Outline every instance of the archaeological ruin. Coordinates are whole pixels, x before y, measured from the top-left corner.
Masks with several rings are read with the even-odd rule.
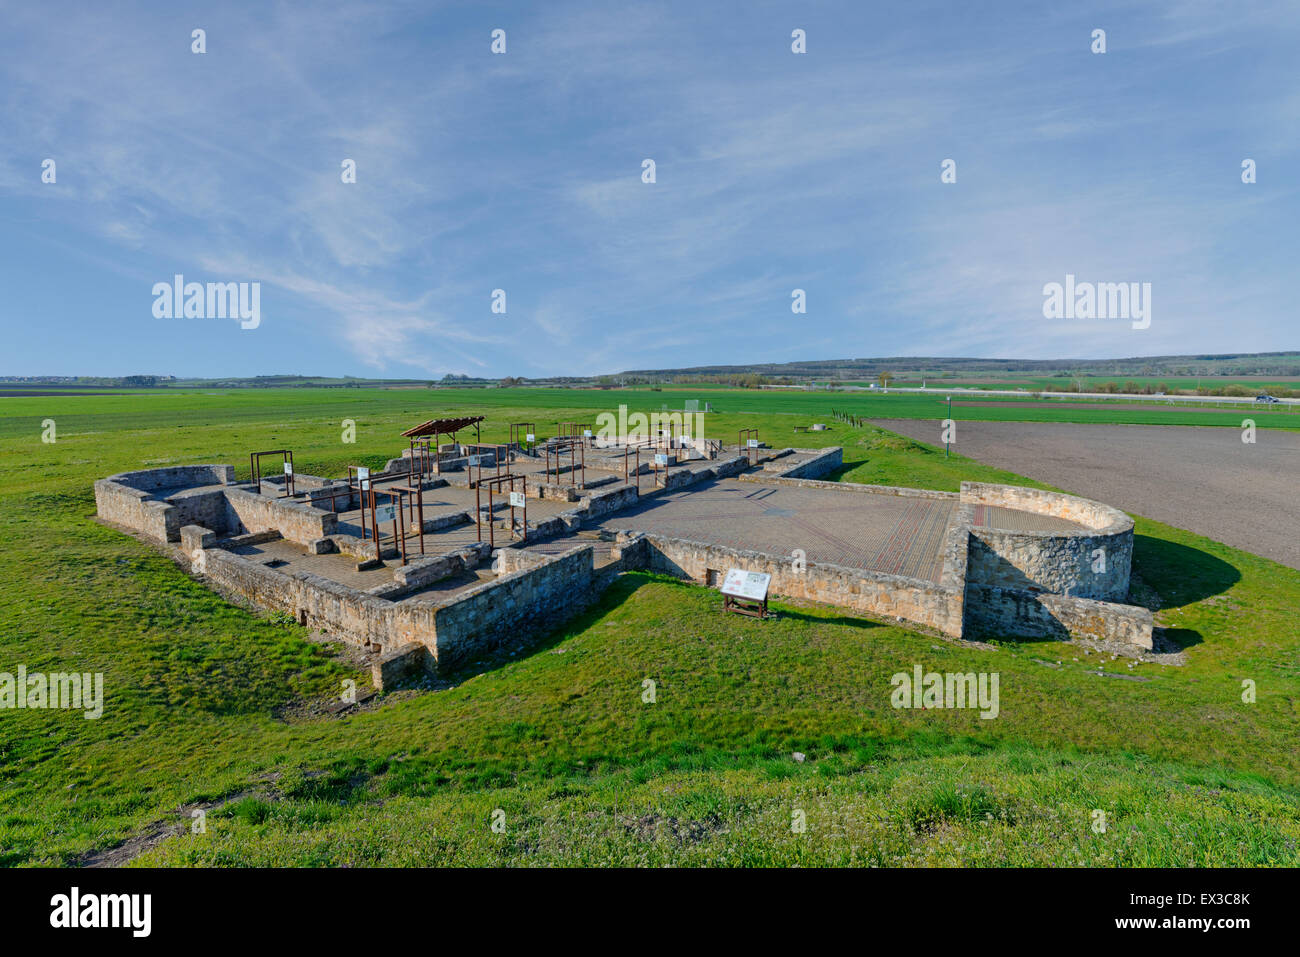
[[[357,465],[337,479],[297,472],[290,449],[253,452],[248,481],[239,482],[230,464],[202,464],[125,472],[94,483],[99,520],[143,536],[225,596],[278,612],[372,652],[374,684],[381,689],[423,673],[447,673],[507,645],[519,647],[588,607],[620,571],[650,570],[716,587],[730,568],[770,573],[772,595],[825,603],[873,618],[895,620],[955,638],[1006,637],[1089,639],[1139,651],[1152,648],[1152,613],[1128,601],[1134,522],[1115,508],[1066,494],[964,481],[957,493],[819,480],[842,465],[842,449],[771,448],[742,432],[734,446],[673,430],[647,439],[605,440],[580,423],[556,423],[555,435],[542,439],[535,423],[511,423],[509,443],[478,443],[480,417],[430,420],[402,433],[408,444],[378,472]],[[475,442],[457,440],[469,428]]]

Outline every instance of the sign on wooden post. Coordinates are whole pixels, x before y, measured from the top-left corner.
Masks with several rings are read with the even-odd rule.
[[[768,613],[767,602],[771,575],[767,573],[747,571],[733,568],[728,570],[720,589],[724,597],[724,612],[733,612],[759,618],[766,618]]]

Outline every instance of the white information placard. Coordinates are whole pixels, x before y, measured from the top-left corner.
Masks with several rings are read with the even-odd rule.
[[[387,505],[385,506],[377,506],[375,510],[375,517],[377,522],[386,522],[395,520],[395,505]]]
[[[759,601],[766,599],[771,577],[769,573],[751,572],[733,568],[728,570],[720,590],[725,595]]]
[[[747,447],[752,448],[759,448],[759,440],[755,439],[748,439],[747,442]]]
[[[511,491],[509,494],[510,505],[513,507],[523,507],[526,503],[525,495],[523,492]]]
[[[668,454],[656,453],[654,457],[655,464],[665,466],[668,464]]]
[[[535,435],[536,434],[530,433],[526,435],[526,440],[529,444],[533,444],[536,440]]]
[[[293,475],[293,465],[286,461],[283,465],[283,470],[285,475]]]
[[[585,438],[592,438],[593,434],[592,430],[586,429],[583,433]]]
[[[368,491],[370,488],[370,470],[366,467],[358,467],[357,470],[358,483],[361,491]]]

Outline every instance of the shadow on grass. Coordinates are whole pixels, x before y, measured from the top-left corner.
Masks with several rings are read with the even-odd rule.
[[[1237,567],[1217,557],[1195,548],[1147,535],[1134,534],[1134,568],[1145,583],[1156,591],[1158,599],[1155,610],[1183,607],[1227,591],[1240,580],[1241,574]]]
[[[862,629],[872,629],[884,627],[881,623],[861,618],[841,616],[826,616],[810,614],[782,605],[770,609],[773,617],[780,619],[792,619],[812,624],[836,625]]]
[[[455,686],[474,676],[495,671],[506,665],[550,650],[595,624],[599,619],[625,602],[639,589],[651,584],[666,584],[690,587],[693,583],[649,573],[632,572],[616,576],[593,602],[574,616],[556,623],[534,638],[509,645],[499,646],[489,652],[428,680],[436,691]]]

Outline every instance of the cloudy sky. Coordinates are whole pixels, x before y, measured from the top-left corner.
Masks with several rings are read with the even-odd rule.
[[[0,3],[0,321],[6,334],[0,374],[355,375],[409,376],[591,374],[637,368],[895,355],[1072,358],[1300,349],[1296,293],[1300,155],[1300,4],[1284,2],[948,3],[429,3]],[[226,319],[156,319],[152,286],[181,273],[190,282],[261,282],[261,324],[252,330]],[[1078,281],[1152,283],[1152,323],[1043,318],[1044,283]],[[791,313],[793,289],[806,290],[807,313]],[[192,53],[192,30],[206,31],[206,54]],[[792,30],[805,30],[807,53],[792,53]],[[943,160],[955,160],[957,182],[940,182]],[[506,314],[492,313],[493,289],[506,291]],[[1106,53],[1091,52],[1093,30],[1106,30]],[[341,182],[343,160],[356,160],[356,183]],[[506,53],[492,53],[492,30],[506,31]],[[1257,183],[1241,182],[1245,158],[1256,161]],[[43,160],[55,159],[56,183],[42,183]],[[641,182],[645,158],[656,161],[656,183]]]

